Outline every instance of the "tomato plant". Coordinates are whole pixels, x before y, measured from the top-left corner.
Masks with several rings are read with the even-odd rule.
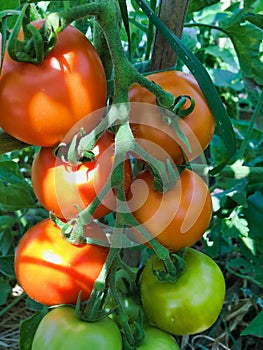
[[[145,333],[145,337],[144,341],[140,346],[135,349],[138,350],[180,350],[180,349],[176,341],[172,336],[165,332],[157,328],[156,328],[149,326],[145,326],[144,329]]]
[[[138,321],[143,314],[142,307],[140,303],[136,300],[132,299],[134,298],[130,296],[125,296],[123,295],[120,299],[120,303],[121,303],[129,320],[129,323],[139,322]],[[121,326],[119,318],[117,313],[116,304],[112,296],[109,296],[107,300],[105,307],[104,307],[106,311],[110,313],[109,316],[112,319],[120,326]]]
[[[141,279],[141,295],[143,307],[147,317],[155,326],[165,331],[175,335],[182,335],[199,333],[209,328],[215,322],[219,315],[224,302],[225,290],[225,283],[223,275],[218,265],[208,256],[198,251],[191,248],[187,248],[185,258],[186,268],[176,282],[171,283],[167,282],[161,283],[153,273],[153,267],[156,271],[164,265],[154,254],[147,262],[143,271]]]
[[[90,244],[74,245],[65,240],[61,234],[60,229],[49,219],[45,219],[32,227],[26,232],[18,244],[15,256],[15,270],[17,278],[21,286],[28,295],[33,299],[45,305],[72,304],[76,302],[79,292],[82,292],[81,296],[83,301],[88,298],[94,285],[94,282],[100,273],[108,253],[108,248]],[[84,228],[85,234],[91,237],[99,239],[105,239],[104,233],[97,224],[92,223]]]
[[[84,209],[94,200],[110,177],[111,176],[114,158],[114,145],[112,133],[106,132],[99,139],[93,150],[95,156],[95,160],[85,162],[80,165],[71,165],[54,156],[52,148],[41,148],[34,160],[32,167],[32,183],[34,191],[41,204],[48,210],[54,212],[58,217],[70,219],[76,215],[79,209]],[[101,203],[96,209],[94,213],[95,218],[104,216],[115,209],[116,203],[116,198],[112,189],[106,197],[102,198]],[[125,163],[125,187],[127,191],[131,180],[131,171],[130,164],[127,160]]]
[[[0,80],[0,126],[8,133],[18,139],[30,144],[42,146],[52,146],[63,140],[65,135],[77,121],[93,111],[105,106],[107,94],[106,80],[104,70],[98,55],[93,46],[85,36],[73,26],[69,26],[58,34],[58,40],[55,46],[41,64],[13,61],[6,52]],[[103,115],[98,114],[91,114],[90,121],[90,131],[98,122]],[[36,27],[40,27],[43,21],[38,21],[34,23]]]
[[[186,168],[180,175],[174,187],[164,193],[159,192],[153,188],[153,178],[148,170],[139,173],[134,180],[128,193],[129,206],[133,215],[137,220],[141,224],[151,233],[151,235],[163,245],[173,251],[177,251],[187,246],[191,246],[199,240],[204,233],[208,226],[211,218],[212,210],[212,205],[210,192],[202,178],[194,172]],[[134,232],[137,239],[142,242],[143,240],[139,233],[136,231],[136,227],[132,227],[132,232]]]
[[[122,340],[120,332],[116,324],[111,319],[107,318],[94,322],[85,322],[77,318],[75,312],[74,308],[67,306],[62,306],[53,309],[43,318],[38,327],[33,340],[32,350],[40,350],[44,349],[57,350],[71,350],[75,348],[79,350],[89,349],[112,350],[122,350]]]
[[[161,115],[158,111],[158,108],[153,108],[144,104],[156,104],[156,97],[150,91],[142,87],[137,83],[132,86],[129,92],[129,98],[131,102],[136,102],[141,104],[131,105],[130,121],[134,136],[146,149],[150,153],[156,156],[159,147],[167,154],[178,164],[183,160],[181,148],[183,149],[186,156],[189,161],[199,156],[204,149],[208,146],[213,135],[215,126],[215,120],[199,87],[194,77],[190,74],[178,71],[171,70],[155,73],[147,76],[148,79],[159,85],[165,90],[171,93],[176,97],[183,95],[188,95],[194,100],[195,106],[192,112],[186,116],[178,119],[178,126],[190,143],[191,150],[189,151],[183,140],[177,135],[176,131],[163,120]],[[190,103],[188,100],[183,107],[183,109],[190,107]]]

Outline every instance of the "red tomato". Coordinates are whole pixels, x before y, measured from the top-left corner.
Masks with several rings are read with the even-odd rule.
[[[148,79],[159,85],[165,90],[173,94],[174,96],[187,95],[191,96],[195,102],[194,110],[186,116],[178,119],[178,126],[189,141],[191,148],[191,152],[189,152],[186,146],[171,126],[164,122],[157,107],[149,106],[156,104],[156,97],[148,90],[135,83],[131,88],[129,92],[129,98],[132,103],[131,106],[130,121],[134,136],[138,141],[148,152],[162,160],[171,157],[179,165],[182,161],[182,153],[180,147],[183,149],[189,161],[199,156],[208,145],[214,132],[215,124],[214,118],[210,110],[198,84],[193,76],[183,72],[171,70],[152,74],[147,76]],[[190,103],[188,100],[184,108],[189,107]],[[162,151],[159,156],[159,147]]]
[[[111,175],[114,158],[114,149],[113,136],[109,132],[105,132],[98,141],[93,151],[96,157],[95,161],[86,162],[80,165],[74,166],[69,165],[53,155],[52,148],[42,148],[36,156],[32,166],[32,183],[34,191],[41,204],[49,211],[53,212],[59,217],[69,219],[75,216],[78,212],[78,208],[85,209],[95,198],[108,180]],[[101,198],[102,204],[100,204],[94,213],[95,218],[102,217],[114,210],[116,206],[116,198],[112,189],[105,198]],[[125,186],[127,191],[131,181],[131,172],[130,163],[126,160],[125,167]]]
[[[73,26],[69,26],[58,34],[58,40],[55,46],[41,64],[24,63],[13,61],[6,52],[0,82],[0,125],[7,133],[24,142],[35,145],[50,147],[62,141],[65,135],[77,121],[93,111],[105,106],[107,94],[107,89],[105,73],[99,57],[93,46],[85,36]],[[90,117],[90,131],[98,123],[103,114],[95,114]],[[43,21],[33,23],[39,28]]]
[[[141,224],[148,230],[151,235],[163,245],[172,251],[177,251],[185,247],[193,245],[201,238],[208,226],[211,218],[212,210],[212,205],[211,196],[208,188],[202,178],[194,172],[187,169],[185,169],[180,175],[175,186],[163,194],[153,188],[153,179],[149,171],[147,170],[138,174],[132,184],[127,196],[129,201],[128,204],[133,215],[137,220]],[[146,241],[139,233],[134,226],[132,229],[139,241],[145,243]]]
[[[24,235],[18,244],[15,256],[15,269],[17,278],[20,285],[29,296],[40,303],[50,306],[60,304],[72,304],[76,303],[79,292],[82,292],[81,296],[82,300],[89,298],[91,292],[95,281],[100,273],[108,253],[108,248],[90,244],[74,245],[65,240],[61,234],[60,229],[49,219],[45,219],[29,229]],[[97,224],[92,223],[85,227],[85,233],[90,237],[101,239],[105,239],[105,235]]]

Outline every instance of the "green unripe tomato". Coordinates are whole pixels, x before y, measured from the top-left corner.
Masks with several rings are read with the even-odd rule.
[[[145,333],[145,337],[144,341],[140,346],[135,349],[137,350],[180,350],[180,349],[176,341],[172,336],[165,332],[159,329],[152,327],[145,327],[144,329]]]
[[[34,337],[32,346],[32,350],[42,350],[46,349],[51,350],[120,350],[122,349],[122,338],[118,327],[114,321],[108,318],[105,318],[101,321],[89,323],[79,320],[76,316],[74,308],[67,306],[62,306],[53,309],[41,320]]]
[[[223,305],[225,293],[225,283],[223,275],[218,265],[208,256],[192,248],[188,248],[185,255],[186,268],[183,273],[176,282],[171,283],[167,282],[161,283],[153,273],[153,266],[156,271],[163,267],[163,262],[155,255],[151,256],[147,262],[142,273],[141,282],[141,297],[144,310],[146,315],[150,322],[158,328],[174,335],[180,335],[195,334],[204,331],[214,324],[220,313]]]

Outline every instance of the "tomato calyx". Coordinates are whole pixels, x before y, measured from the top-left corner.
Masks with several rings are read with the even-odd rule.
[[[87,226],[82,224],[76,219],[78,218],[74,218],[65,222],[59,218],[54,214],[51,212],[49,215],[50,219],[60,228],[62,236],[70,243],[74,245],[93,244],[94,244],[105,247],[109,247],[110,244],[106,237],[97,237],[95,238],[89,235],[85,227],[89,227]]]
[[[162,268],[156,268],[153,263],[152,267],[152,271],[153,275],[157,278],[159,282],[163,282],[164,283],[169,282],[173,283],[177,281],[177,280],[183,273],[186,267],[186,263],[185,262],[184,257],[186,253],[186,248],[185,248],[176,253],[174,253],[174,252],[170,254],[171,260],[173,261],[175,270],[175,275],[171,276],[168,271],[166,266],[163,264]]]
[[[54,155],[62,160],[63,162],[68,163],[73,166],[82,164],[91,161],[95,161],[96,157],[93,151],[94,148],[101,135],[101,134],[96,136],[92,134],[89,138],[89,142],[85,144],[85,148],[80,147],[80,141],[86,136],[85,131],[81,130],[74,135],[69,143],[62,142],[54,148]]]
[[[14,61],[23,62],[28,62],[36,64],[42,62],[45,57],[55,45],[57,41],[57,34],[60,30],[55,28],[50,22],[47,24],[42,26],[40,30],[34,27],[30,22],[30,10],[31,6],[30,4],[26,4],[21,11],[9,39],[8,44],[8,51],[10,56]],[[21,26],[23,30],[24,37],[22,41],[18,39],[19,34]]]
[[[110,292],[109,296],[116,307],[115,313],[116,317],[116,321],[120,329],[123,336],[124,348],[130,350],[137,348],[142,342],[144,338],[143,322],[144,318],[144,314],[141,305],[134,300],[139,293],[139,288],[136,282],[137,278],[137,270],[133,270],[123,263],[119,256],[116,256],[114,272],[109,275],[109,290]],[[129,310],[130,306],[133,310]]]
[[[123,341],[127,350],[131,350],[137,347],[144,340],[143,321],[144,317],[141,305],[137,304],[133,299],[133,295],[138,295],[138,286],[136,282],[137,274],[137,270],[128,267],[122,260],[120,256],[120,249],[111,248],[100,274],[96,280],[91,294],[86,303],[81,304],[81,296],[80,294],[75,309],[76,315],[80,320],[91,323],[99,321],[107,317],[112,317],[119,327],[123,337]],[[132,311],[129,309],[132,305]]]

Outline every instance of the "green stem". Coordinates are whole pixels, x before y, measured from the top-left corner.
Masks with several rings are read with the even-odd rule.
[[[107,294],[107,290],[109,286],[109,280],[110,276],[115,275],[115,270],[116,268],[114,262],[116,258],[120,253],[120,249],[116,248],[111,248],[108,255],[105,263],[102,269],[100,274],[96,280],[94,284],[92,292],[81,317],[84,320],[88,322],[94,322],[101,318],[106,317],[106,313],[103,310],[103,306],[106,299]]]
[[[217,30],[222,32],[228,36],[230,37],[229,33],[227,31],[220,27],[213,25],[202,23],[197,23],[193,22],[195,23],[185,23],[184,27],[204,27],[210,29]]]
[[[154,35],[154,27],[151,21],[150,20],[148,25],[147,32],[147,40],[146,47],[145,60],[148,60],[150,58],[151,48],[153,43]],[[150,5],[150,6],[153,10],[155,9],[157,4],[157,0],[151,0]]]
[[[246,178],[247,179],[253,183],[262,182],[263,174],[263,167],[254,167],[242,165],[241,161],[237,161],[237,162],[231,165],[226,166],[222,169],[220,173],[220,177],[226,177],[238,179],[242,179]],[[199,164],[194,164],[190,163],[190,169],[196,172],[200,175],[205,176],[210,176],[210,171],[214,168],[211,166]]]
[[[95,22],[94,25],[94,35],[93,44],[102,62],[106,76],[107,81],[109,81],[112,77],[112,68],[113,68],[109,50],[106,40],[101,28],[97,22]]]
[[[115,273],[112,273],[109,277],[109,284],[112,296],[115,303],[118,306],[116,312],[117,310],[118,317],[120,322],[121,330],[124,335],[124,349],[127,350],[131,350],[137,347],[137,339],[135,339],[134,335],[129,323],[129,318],[125,310],[125,308],[120,297],[118,292],[116,288],[116,277],[115,279],[117,268],[120,268],[119,267],[118,263],[115,267]]]
[[[258,281],[252,277],[248,275],[244,275],[237,272],[230,267],[229,266],[228,262],[226,265],[227,270],[234,275],[238,276],[239,278],[247,280],[253,283],[261,288],[263,287],[262,283]]]

